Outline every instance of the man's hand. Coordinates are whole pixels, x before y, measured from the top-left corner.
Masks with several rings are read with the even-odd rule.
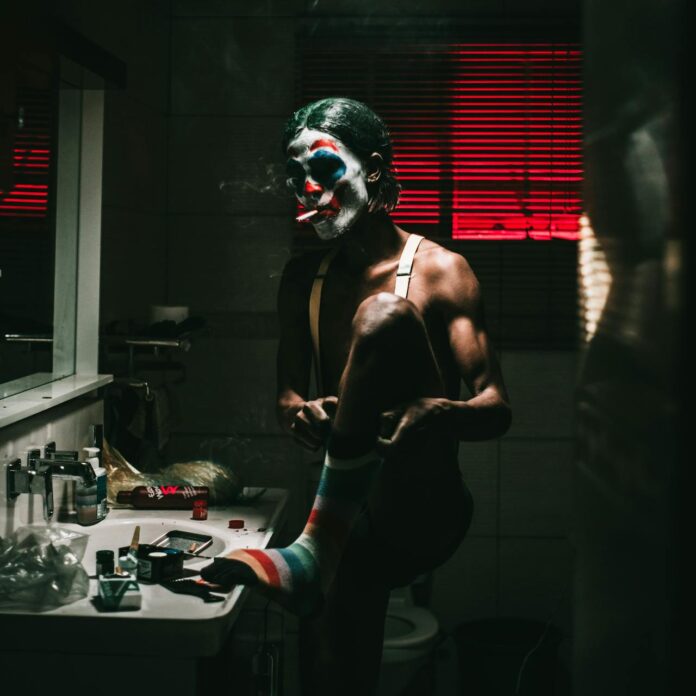
[[[316,451],[324,442],[330,433],[332,420],[335,415],[338,402],[337,396],[330,396],[304,402],[297,412],[290,426],[294,438],[299,444],[312,451]]]
[[[408,446],[412,437],[426,429],[438,429],[447,427],[451,401],[444,398],[419,398],[386,411],[381,415],[380,432],[375,448],[378,453],[383,456],[396,453]]]

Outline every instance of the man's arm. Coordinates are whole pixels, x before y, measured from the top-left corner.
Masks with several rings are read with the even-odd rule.
[[[464,258],[458,254],[448,253],[441,263],[441,292],[444,316],[447,323],[450,345],[460,374],[472,394],[471,398],[465,401],[448,401],[445,405],[446,421],[461,440],[483,440],[502,436],[509,428],[511,421],[511,413],[506,390],[498,362],[490,344],[484,322],[482,301],[479,284],[473,272]]]
[[[482,302],[478,282],[465,259],[459,255],[440,248],[420,267],[429,277],[428,286],[431,290],[434,303],[446,322],[450,346],[460,375],[467,385],[472,395],[470,399],[462,401],[439,397],[424,397],[408,402],[382,414],[382,431],[377,443],[379,451],[384,454],[408,446],[409,435],[425,427],[437,429],[453,434],[460,440],[484,440],[501,436],[509,429],[511,414],[506,391],[498,363],[490,345],[484,324]]]

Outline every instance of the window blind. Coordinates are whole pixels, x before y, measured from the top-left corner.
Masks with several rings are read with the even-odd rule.
[[[25,89],[18,90],[18,108],[12,156],[13,182],[11,188],[5,191],[0,190],[0,217],[17,220],[24,219],[45,219],[48,214],[48,198],[51,157],[50,143],[51,131],[51,101],[49,91]]]
[[[17,87],[16,110],[12,115],[14,122],[14,133],[4,142],[11,148],[12,170],[10,185],[0,192],[0,271],[2,275],[0,290],[0,341],[5,333],[44,333],[53,321],[53,300],[55,239],[53,211],[49,205],[49,193],[52,189],[53,163],[51,141],[53,134],[55,93],[49,89],[23,86]]]
[[[577,256],[582,200],[582,115],[581,52],[576,28],[541,28],[530,31],[518,27],[448,28],[446,36],[428,24],[416,29],[406,21],[402,33],[371,26],[311,26],[301,43],[297,59],[297,106],[328,96],[347,96],[366,102],[385,119],[393,136],[396,172],[403,187],[401,202],[391,218],[411,232],[418,232],[465,256],[481,282],[489,331],[497,348],[524,349],[576,349],[579,339]],[[297,248],[316,248],[317,240],[310,225],[297,225]]]
[[[386,120],[394,140],[394,165],[403,189],[400,204],[392,217],[396,223],[430,236],[457,239],[519,240],[578,239],[581,210],[582,163],[581,102],[581,53],[578,43],[529,42],[445,43],[379,47],[308,46],[300,55],[298,100],[301,104],[328,96],[347,96],[366,102]]]

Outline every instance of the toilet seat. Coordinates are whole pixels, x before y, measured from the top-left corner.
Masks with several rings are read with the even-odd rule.
[[[428,646],[437,636],[439,629],[438,621],[432,613],[424,608],[413,606],[389,606],[385,621],[385,632],[383,645],[385,650],[412,650]]]

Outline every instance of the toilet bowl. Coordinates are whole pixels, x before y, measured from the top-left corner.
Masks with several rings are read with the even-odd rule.
[[[383,646],[382,665],[380,673],[379,696],[395,696],[405,689],[419,670],[425,666],[433,657],[433,653],[439,632],[439,625],[435,616],[426,608],[413,605],[410,587],[394,590],[391,595],[386,615]]]
[[[386,615],[383,655],[383,663],[402,662],[429,656],[439,631],[439,625],[437,620],[431,612],[421,607],[409,606],[390,606]]]

